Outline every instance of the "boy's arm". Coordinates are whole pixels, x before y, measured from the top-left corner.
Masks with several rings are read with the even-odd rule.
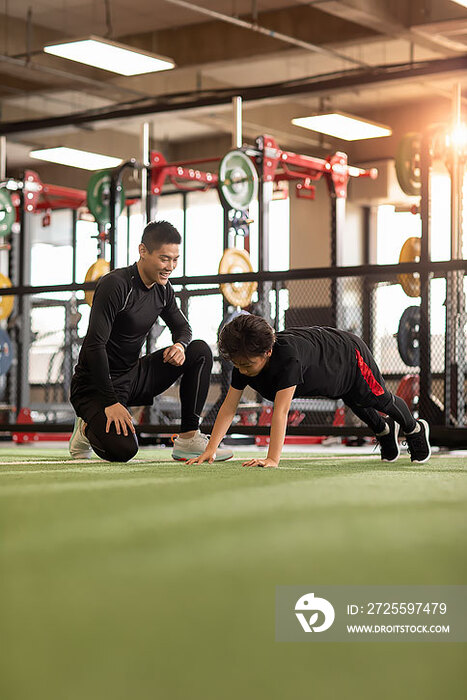
[[[204,453],[197,458],[193,459],[187,461],[186,465],[196,464],[200,464],[205,461],[212,463],[214,459],[216,450],[231,424],[236,412],[237,407],[243,392],[244,391],[230,387],[226,397],[218,413],[209,442]]]
[[[270,433],[270,440],[268,452],[266,459],[252,459],[244,463],[243,466],[277,467],[279,463],[287,426],[287,420],[291,402],[293,398],[296,386],[292,386],[277,392],[274,403],[273,414]]]

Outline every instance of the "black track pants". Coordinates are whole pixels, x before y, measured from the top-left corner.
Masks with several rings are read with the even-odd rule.
[[[186,358],[183,366],[175,366],[164,362],[162,349],[140,359],[137,366],[127,375],[114,380],[114,387],[121,404],[127,406],[151,405],[154,397],[164,392],[180,377],[181,425],[181,433],[198,429],[209,386],[213,358],[209,347],[203,340],[194,340],[187,347],[185,352]],[[125,462],[134,457],[138,449],[137,438],[131,433],[127,436],[117,434],[113,423],[108,433],[105,431],[107,419],[101,406],[97,404],[95,398],[88,394],[79,400],[72,400],[76,412],[87,423],[86,434],[94,451],[102,458],[111,461],[120,461]]]

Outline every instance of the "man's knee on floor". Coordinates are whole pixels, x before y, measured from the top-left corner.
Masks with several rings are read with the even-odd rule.
[[[139,448],[137,440],[133,433],[129,433],[127,436],[123,435],[118,435],[114,432],[105,433],[105,436],[98,436],[94,434],[92,430],[88,430],[88,438],[93,449],[99,456],[108,461],[115,462],[127,462],[133,458],[137,453]]]

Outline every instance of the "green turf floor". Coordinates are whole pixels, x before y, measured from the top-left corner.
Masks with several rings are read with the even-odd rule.
[[[129,464],[69,463],[64,452],[29,449],[0,450],[0,603],[2,700],[306,700],[455,700],[466,697],[466,645],[454,643],[278,643],[274,641],[275,585],[360,584],[466,584],[466,457],[434,457],[428,465],[411,466],[407,457],[383,466],[376,456],[286,458],[278,470],[242,469],[240,460],[191,468],[171,461],[166,450],[140,451],[139,460]]]

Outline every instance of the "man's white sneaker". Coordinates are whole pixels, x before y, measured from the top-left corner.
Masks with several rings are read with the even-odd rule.
[[[82,418],[76,416],[73,432],[69,442],[69,453],[73,459],[91,459],[93,452],[90,444],[84,433],[85,423]]]
[[[192,438],[183,438],[179,436],[174,440],[172,455],[173,459],[179,461],[186,461],[193,458],[199,457],[205,450],[209,441],[209,436],[203,434],[198,430]],[[233,457],[233,451],[221,444],[217,449],[214,461],[224,461]]]

